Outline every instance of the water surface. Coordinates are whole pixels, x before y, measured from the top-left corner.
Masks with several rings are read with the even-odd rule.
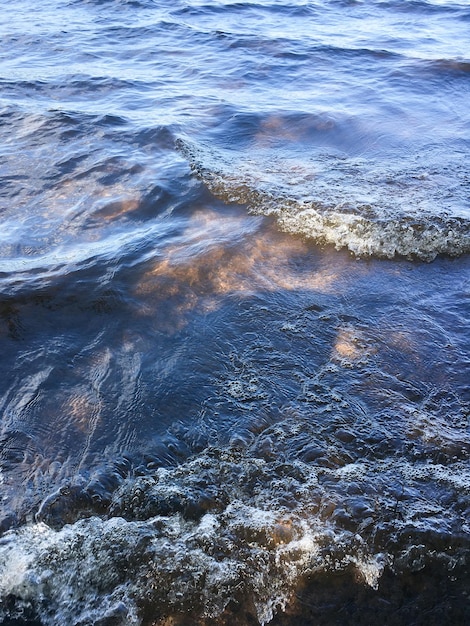
[[[82,625],[365,624],[464,624],[470,620],[467,588],[470,539],[470,386],[470,224],[469,179],[470,115],[469,6],[455,1],[252,1],[49,1],[38,4],[2,2],[0,81],[0,404],[1,408],[0,619],[6,624]]]

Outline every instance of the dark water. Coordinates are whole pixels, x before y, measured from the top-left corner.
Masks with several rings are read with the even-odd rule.
[[[233,625],[470,624],[470,195],[470,4],[448,0],[240,2],[87,0],[30,2],[1,2],[0,111],[0,421],[0,618],[3,624],[84,625]]]

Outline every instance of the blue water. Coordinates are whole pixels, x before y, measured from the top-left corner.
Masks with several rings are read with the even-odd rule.
[[[467,624],[470,533],[470,172],[470,4],[448,0],[239,2],[81,0],[0,2],[0,418],[0,619],[4,624],[83,625],[202,625]]]

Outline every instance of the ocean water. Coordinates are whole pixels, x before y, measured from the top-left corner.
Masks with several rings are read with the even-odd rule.
[[[470,3],[450,0],[171,0],[0,0],[0,623],[12,626],[205,626],[462,625],[470,623]]]

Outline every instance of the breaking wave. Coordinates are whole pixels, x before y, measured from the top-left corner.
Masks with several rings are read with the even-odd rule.
[[[459,156],[449,157],[448,162],[435,166],[430,156],[423,165],[418,158],[409,157],[396,165],[373,162],[367,159],[323,152],[307,160],[304,155],[277,155],[274,150],[233,151],[178,139],[178,147],[189,161],[191,167],[213,194],[227,202],[245,204],[252,213],[274,217],[281,230],[301,235],[323,245],[334,245],[337,249],[346,248],[358,257],[375,256],[385,258],[401,257],[431,261],[439,254],[458,256],[470,252],[470,210],[468,197],[470,178],[462,160]]]
[[[456,460],[451,449],[436,459],[413,460],[419,446],[400,457],[383,452],[399,444],[393,439],[377,442],[370,432],[362,443],[340,428],[334,433],[335,447],[320,449],[306,443],[314,438],[314,428],[289,416],[281,425],[260,419],[244,436],[234,436],[228,447],[211,446],[176,467],[148,469],[142,476],[127,475],[111,490],[107,504],[89,497],[86,513],[77,489],[64,488],[44,501],[34,523],[4,535],[0,544],[0,591],[5,601],[0,608],[0,618],[35,619],[49,626],[64,624],[165,624],[183,614],[194,623],[225,616],[232,624],[239,605],[261,624],[266,624],[290,604],[307,576],[317,580],[341,573],[350,576],[353,584],[379,590],[384,572],[397,576],[432,570],[444,579],[467,578],[470,552],[470,527],[464,521],[470,502],[470,475],[465,444]],[[353,449],[368,444],[370,452],[355,460]],[[285,459],[286,447],[299,447],[297,458]],[[76,521],[65,525],[59,513],[76,516]]]

